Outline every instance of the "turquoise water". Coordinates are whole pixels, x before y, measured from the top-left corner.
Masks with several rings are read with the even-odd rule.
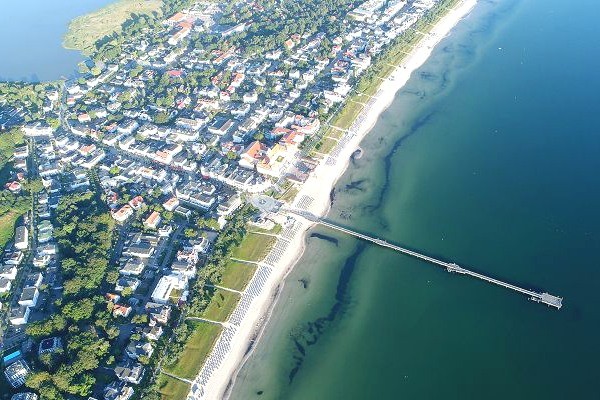
[[[78,63],[85,58],[77,51],[69,50],[62,48],[62,39],[67,30],[69,22],[75,17],[89,13],[115,1],[116,0],[22,0],[16,1],[2,1],[0,16],[0,80],[5,81],[23,80],[36,82],[41,81],[58,79],[63,76],[69,77],[74,75]]]
[[[564,296],[564,307],[559,311],[528,301],[524,296],[474,279],[449,274],[434,266],[321,228],[313,231],[331,238],[309,237],[306,254],[288,278],[265,334],[237,378],[231,399],[364,399],[368,398],[443,399],[598,399],[600,269],[597,254],[600,247],[600,108],[598,100],[600,55],[597,23],[600,5],[591,0],[577,2],[508,0],[492,2],[482,1],[439,47],[400,93],[362,145],[366,155],[351,165],[336,187],[336,199],[328,217],[343,224],[520,285]]]

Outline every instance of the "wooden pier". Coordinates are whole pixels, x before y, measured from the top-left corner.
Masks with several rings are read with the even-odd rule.
[[[482,274],[462,267],[454,263],[446,262],[388,242],[382,239],[372,237],[356,231],[340,226],[317,217],[311,213],[305,211],[294,209],[286,209],[285,211],[301,216],[309,220],[329,228],[373,243],[431,263],[445,268],[448,272],[471,276],[493,284],[507,288],[526,295],[530,300],[541,303],[560,309],[562,306],[562,298],[545,292],[542,293],[520,287]]]

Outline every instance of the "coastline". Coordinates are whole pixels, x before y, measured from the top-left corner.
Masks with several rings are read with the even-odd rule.
[[[244,296],[234,311],[223,333],[217,342],[192,385],[188,400],[228,398],[238,373],[260,339],[285,283],[285,279],[305,251],[305,234],[315,224],[295,215],[293,224],[288,223],[273,249],[263,262],[258,263],[259,268],[245,291]],[[403,60],[381,85],[355,120],[350,128],[339,140],[332,152],[321,161],[296,196],[293,206],[320,216],[326,215],[330,207],[330,193],[337,181],[344,173],[349,165],[351,156],[359,147],[360,143],[377,122],[381,113],[386,110],[393,101],[397,93],[408,81],[412,73],[428,59],[433,49],[473,8],[477,4],[477,0],[462,0],[444,15],[431,30]],[[284,223],[286,217],[280,216]]]

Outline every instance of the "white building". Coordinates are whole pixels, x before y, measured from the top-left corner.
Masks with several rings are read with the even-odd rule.
[[[154,302],[161,304],[166,304],[169,300],[170,297],[173,290],[180,290],[182,291],[187,289],[188,283],[187,278],[176,274],[170,274],[172,275],[163,276],[159,281],[151,296]]]
[[[15,233],[15,247],[20,250],[26,250],[28,247],[28,229],[24,226],[20,226],[16,228]]]

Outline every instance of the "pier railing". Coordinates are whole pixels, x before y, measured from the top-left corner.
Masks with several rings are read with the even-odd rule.
[[[510,289],[528,296],[530,300],[541,303],[560,309],[562,306],[562,298],[545,292],[539,292],[523,288],[462,267],[454,263],[446,262],[426,255],[388,242],[382,239],[374,237],[352,230],[322,219],[309,212],[296,209],[286,209],[285,211],[292,213],[329,228],[373,243],[431,263],[445,268],[448,272],[471,276],[490,283]]]

